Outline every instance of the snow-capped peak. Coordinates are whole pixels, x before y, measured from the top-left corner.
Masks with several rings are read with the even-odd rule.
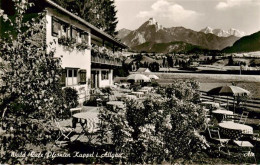
[[[209,27],[207,27],[199,31],[204,33],[207,34],[209,33],[214,34],[220,37],[228,37],[232,35],[237,37],[241,37],[245,35],[245,33],[233,28],[230,29],[226,31],[227,30],[217,29],[213,29]]]
[[[201,32],[203,32],[207,34],[208,33],[213,33],[213,29],[211,27],[207,27],[201,30]]]
[[[229,29],[228,33],[235,36],[241,37],[245,35],[245,32],[243,32],[233,28],[232,28],[230,29]]]

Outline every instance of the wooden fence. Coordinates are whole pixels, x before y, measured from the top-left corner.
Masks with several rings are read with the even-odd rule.
[[[204,101],[213,101],[218,102],[222,104],[224,103],[229,105],[229,107],[232,106],[233,108],[235,104],[237,107],[237,99],[233,97],[227,96],[213,96],[209,95],[204,91],[200,91],[201,93],[201,100]],[[246,102],[241,102],[239,105],[239,109],[245,109],[252,112],[256,115],[256,114],[260,115],[260,98],[250,98],[245,101]]]

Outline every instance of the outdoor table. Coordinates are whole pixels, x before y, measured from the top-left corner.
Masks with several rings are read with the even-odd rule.
[[[201,102],[201,105],[205,105],[206,107],[211,106],[212,107],[219,108],[220,107],[219,103],[207,101],[205,102]]]
[[[141,89],[137,92],[144,92],[142,93],[146,94],[150,91],[147,89]]]
[[[235,139],[241,136],[241,134],[246,135],[253,135],[253,128],[250,126],[238,123],[234,123],[233,121],[226,121],[228,122],[223,122],[219,123],[220,131],[222,134],[232,139]]]
[[[73,125],[74,129],[76,127],[76,123],[80,123],[83,128],[86,129],[87,129],[88,132],[95,132],[97,129],[97,124],[99,121],[98,116],[98,112],[94,112],[92,111],[90,112],[83,112],[74,114],[73,117],[74,121]]]
[[[212,113],[216,114],[229,115],[233,115],[233,111],[231,111],[223,109],[216,109],[218,110],[213,110]]]
[[[124,102],[122,101],[110,101],[106,103],[107,107],[112,107],[113,110],[117,108],[116,107],[120,108],[124,107]]]
[[[224,118],[225,118],[226,115],[233,115],[233,113],[234,112],[223,109],[216,109],[218,110],[213,110],[212,113],[216,118],[219,122]]]
[[[153,89],[153,87],[143,87],[140,89],[146,89],[144,90],[152,91]]]
[[[125,95],[126,99],[136,99],[138,98],[134,95]]]
[[[144,93],[142,92],[133,92],[131,93],[135,95],[139,98],[141,97],[144,96]]]

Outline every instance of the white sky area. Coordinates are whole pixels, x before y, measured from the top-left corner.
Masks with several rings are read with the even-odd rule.
[[[219,29],[227,30],[231,28],[234,28],[244,32],[247,34],[251,34],[260,31],[260,0],[115,0],[115,5],[116,5],[118,21],[119,21],[117,29],[119,30],[123,28],[134,30],[138,28],[142,24],[150,18],[152,17],[160,24],[164,27],[174,27],[181,26],[198,31],[208,26],[214,29],[221,28]]]

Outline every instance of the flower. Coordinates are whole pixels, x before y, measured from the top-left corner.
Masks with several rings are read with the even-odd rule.
[[[4,10],[0,9],[0,15],[1,17],[4,13]]]
[[[5,14],[3,14],[3,17],[5,23],[8,19],[8,16]]]

